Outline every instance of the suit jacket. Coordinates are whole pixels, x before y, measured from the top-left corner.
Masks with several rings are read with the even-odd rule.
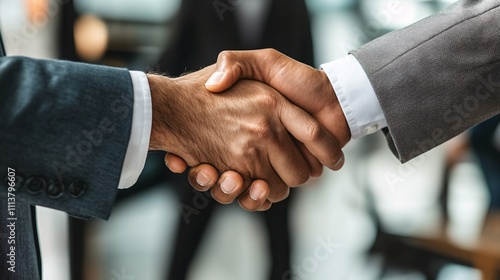
[[[66,211],[71,215],[84,218],[95,217],[104,219],[108,217],[116,195],[123,162],[130,135],[133,103],[133,90],[129,72],[121,69],[59,61],[40,60],[18,57],[2,57],[0,61],[0,168],[1,179],[0,196],[1,201],[0,252],[0,272],[9,279],[35,279],[39,277],[36,253],[37,246],[31,221],[30,205],[39,205]],[[10,190],[10,197],[16,200],[11,209],[7,208],[8,195],[9,167],[15,182],[15,190]],[[15,254],[15,273],[6,270],[11,266],[8,255],[12,250]],[[15,231],[3,224],[15,223]],[[13,238],[15,243],[9,243]]]
[[[352,52],[366,72],[373,86],[387,121],[388,128],[384,130],[393,152],[404,162],[442,143],[470,127],[499,113],[500,105],[500,0],[464,0],[456,3],[445,10],[408,27],[379,38]]]

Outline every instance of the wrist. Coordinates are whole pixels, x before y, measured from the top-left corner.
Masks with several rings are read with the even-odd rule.
[[[169,96],[175,88],[172,83],[171,79],[159,75],[151,74],[147,74],[149,84],[151,93],[152,111],[152,124],[149,147],[149,150],[165,150],[165,141],[169,140],[167,138],[168,133],[167,128],[164,124],[166,118],[168,114],[168,107],[166,105],[169,101]]]
[[[203,142],[200,138],[200,124],[202,120],[207,114],[203,108],[210,107],[208,100],[199,89],[203,88],[202,79],[195,77],[183,78],[170,78],[158,75],[151,74],[147,75],[150,84],[152,105],[152,125],[150,139],[149,150],[159,150],[169,152],[176,155],[185,160],[188,165],[193,166],[199,164],[196,152],[197,144]],[[207,96],[212,96],[212,93],[206,93]],[[191,108],[197,108],[195,112]]]

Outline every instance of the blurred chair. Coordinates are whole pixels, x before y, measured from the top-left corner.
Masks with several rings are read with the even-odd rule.
[[[185,0],[182,6],[178,29],[174,40],[160,60],[158,70],[176,76],[188,71],[194,71],[214,63],[220,51],[225,50],[237,50],[261,48],[274,48],[306,64],[313,65],[312,40],[308,13],[303,0],[268,0],[236,1],[233,7],[230,2],[221,1],[218,7],[211,1],[203,1]],[[170,265],[168,279],[175,280],[186,279],[190,266],[204,235],[211,216],[219,204],[211,199],[208,205],[197,214],[189,217],[189,224],[180,216],[177,231],[177,240]],[[268,279],[282,279],[283,274],[290,269],[290,243],[288,213],[290,199],[274,205],[269,211],[261,213],[265,221],[269,237],[269,244],[272,262]],[[197,209],[193,202],[194,192],[187,188],[180,188],[182,204]]]
[[[500,273],[500,213],[497,206],[499,195],[500,156],[494,142],[494,133],[500,122],[500,116],[496,116],[471,129],[468,134],[463,134],[446,144],[448,150],[442,171],[444,171],[439,189],[439,213],[443,213],[443,219],[425,231],[403,232],[388,230],[378,211],[374,207],[372,214],[378,225],[377,238],[370,253],[383,255],[385,260],[383,267],[383,273],[394,269],[421,272],[425,279],[443,279],[442,272],[451,265],[459,264],[470,268],[462,268],[465,272],[469,271],[472,276],[476,272],[481,272],[481,279],[488,280],[494,280],[499,279]],[[426,158],[426,165],[435,164],[436,158],[430,161]],[[429,219],[428,212],[421,216]],[[426,171],[427,177],[431,173]]]

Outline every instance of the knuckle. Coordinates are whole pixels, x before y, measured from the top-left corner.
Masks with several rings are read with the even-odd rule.
[[[280,55],[280,51],[279,53],[276,49],[272,48],[267,48],[263,50],[265,54],[266,55],[272,57],[276,57]]]
[[[230,169],[241,170],[241,169],[246,170],[251,170],[254,162],[258,161],[260,154],[259,148],[254,145],[247,143],[246,145],[242,145],[234,150],[232,154],[233,154],[234,162],[229,165]],[[245,175],[249,175],[246,172]]]
[[[265,140],[272,141],[276,140],[275,130],[274,132],[273,127],[273,126],[270,120],[266,119],[261,119],[263,120],[258,121],[253,128],[253,134],[260,140]]]
[[[254,146],[247,146],[242,152],[242,154],[243,158],[250,159],[255,159],[259,157],[259,150]]]
[[[218,56],[218,61],[222,61],[231,62],[235,61],[236,57],[233,51],[229,51],[225,50],[225,51],[220,52]]]
[[[309,142],[315,142],[319,140],[321,138],[322,134],[322,126],[315,122],[311,122],[307,130],[306,136],[306,140]]]
[[[276,108],[279,104],[278,96],[274,94],[272,94],[267,90],[262,90],[258,102],[260,103],[259,105],[265,108]]]
[[[308,170],[301,170],[298,172],[296,172],[294,178],[289,182],[291,187],[296,186],[302,185],[308,181],[310,177],[310,174]]]

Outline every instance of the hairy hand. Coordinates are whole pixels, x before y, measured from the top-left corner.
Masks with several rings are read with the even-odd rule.
[[[309,113],[315,118],[336,138],[340,150],[350,139],[350,131],[344,115],[327,75],[322,70],[318,70],[290,58],[272,49],[251,51],[224,51],[219,55],[215,71],[205,85],[210,91],[220,93],[230,87],[237,81],[241,79],[249,79],[261,81],[273,87],[289,100]],[[319,158],[320,162],[334,171],[342,167],[344,159],[340,157],[323,158]],[[194,177],[200,172],[213,174],[212,166],[204,164],[192,169],[189,175]],[[169,166],[177,167],[178,172],[183,169],[183,163],[181,159],[169,154]],[[239,180],[237,173],[226,174],[235,180]],[[210,177],[210,182],[217,181],[218,176]],[[343,155],[340,151],[336,155]],[[241,199],[244,200],[244,193]],[[244,208],[250,209],[244,205]]]

